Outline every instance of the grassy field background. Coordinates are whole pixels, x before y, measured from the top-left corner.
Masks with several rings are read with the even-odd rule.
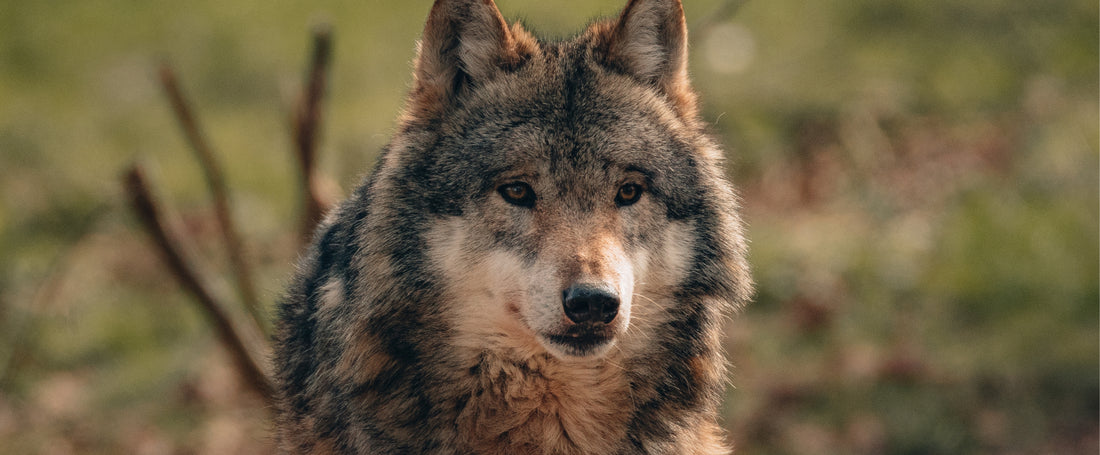
[[[755,301],[729,323],[727,350],[735,367],[722,419],[742,454],[1096,453],[1100,444],[1100,148],[1098,136],[1098,4],[1088,0],[1028,2],[824,0],[815,2],[688,0],[685,6],[692,29],[692,72],[711,127],[730,152],[730,176],[743,190],[758,289]],[[430,1],[353,1],[285,2],[164,1],[28,2],[0,0],[0,454],[268,453],[267,408],[244,390],[207,321],[165,268],[128,207],[119,177],[130,162],[141,162],[190,241],[222,299],[236,297],[203,178],[157,83],[157,65],[172,62],[225,166],[234,209],[268,309],[290,273],[297,252],[298,186],[288,125],[294,97],[304,76],[311,25],[323,20],[333,24],[335,51],[323,126],[320,169],[346,191],[367,171],[389,136],[409,82],[410,62]],[[500,10],[546,36],[567,36],[596,15],[615,15],[623,2],[499,0]]]

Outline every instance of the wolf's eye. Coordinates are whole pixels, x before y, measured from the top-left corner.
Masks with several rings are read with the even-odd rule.
[[[625,206],[632,205],[640,199],[643,189],[639,184],[629,183],[620,187],[615,199],[616,204],[619,206]]]
[[[521,182],[515,182],[499,186],[498,191],[505,201],[511,204],[523,207],[533,207],[535,200],[535,195],[533,190],[528,184]]]

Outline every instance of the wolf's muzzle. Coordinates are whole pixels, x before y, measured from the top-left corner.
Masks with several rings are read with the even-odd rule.
[[[601,322],[606,324],[611,322],[617,316],[620,303],[619,298],[614,291],[603,286],[587,284],[575,284],[563,291],[563,307],[565,314],[569,320],[576,324]]]

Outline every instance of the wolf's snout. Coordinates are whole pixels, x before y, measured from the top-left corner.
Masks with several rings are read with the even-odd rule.
[[[563,292],[563,308],[568,319],[575,323],[598,322],[609,323],[614,320],[618,312],[620,301],[615,292],[602,287],[590,285],[572,285]]]

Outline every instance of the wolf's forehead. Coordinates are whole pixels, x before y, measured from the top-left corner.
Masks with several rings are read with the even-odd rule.
[[[557,90],[524,97],[501,99],[483,109],[471,110],[465,122],[465,137],[468,142],[481,145],[480,150],[501,164],[513,167],[524,162],[544,162],[553,166],[586,165],[629,167],[637,162],[651,162],[669,153],[683,153],[686,144],[679,144],[676,125],[670,125],[660,114],[636,103],[632,104],[625,100],[586,94],[572,99],[567,94]]]
[[[544,178],[550,178],[554,176],[603,175],[625,170],[645,168],[649,164],[666,161],[662,156],[673,153],[677,147],[668,135],[660,133],[658,128],[637,128],[629,123],[618,124],[611,122],[596,124],[581,122],[554,123],[539,119],[506,125],[476,151],[489,166],[491,173],[510,177],[514,175],[537,175]]]

